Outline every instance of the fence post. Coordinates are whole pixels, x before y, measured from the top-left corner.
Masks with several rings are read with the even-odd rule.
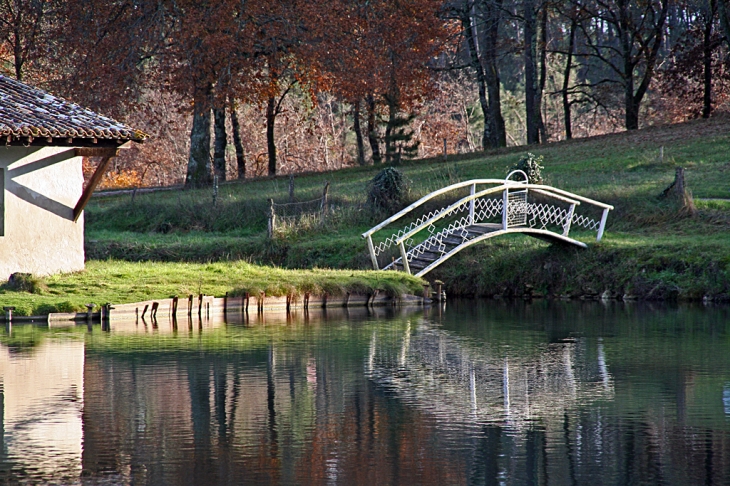
[[[292,203],[294,202],[294,178],[293,174],[289,174],[289,202]]]
[[[322,197],[321,206],[321,210],[323,217],[327,214],[328,210],[328,193],[329,185],[330,185],[329,181],[326,181],[324,187]]]
[[[471,225],[475,223],[474,218],[475,199],[471,199],[469,207],[469,224]],[[476,184],[472,184],[471,186],[470,193],[471,196],[474,196],[476,192]]]
[[[268,231],[268,235],[269,239],[272,239],[274,234],[275,228],[275,220],[276,218],[273,199],[269,199],[269,206]]]
[[[216,207],[217,203],[218,193],[218,175],[214,175],[213,180],[213,207]]]

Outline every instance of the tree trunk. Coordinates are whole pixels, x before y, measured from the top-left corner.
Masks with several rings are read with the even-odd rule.
[[[542,106],[542,99],[546,83],[547,73],[546,59],[547,55],[547,30],[548,8],[546,4],[543,4],[540,12],[540,33],[539,56],[539,79],[536,97],[536,113],[539,131],[540,143],[547,143],[548,137],[543,117]]]
[[[567,51],[567,55],[563,79],[563,86],[561,92],[564,115],[565,135],[566,139],[570,140],[572,136],[571,105],[569,97],[570,76],[572,68],[572,63],[573,53],[575,46],[575,38],[577,27],[577,20],[574,16],[571,20],[569,35],[569,43]]]
[[[226,159],[227,137],[225,124],[226,120],[225,106],[218,108],[213,108],[214,128],[215,139],[214,140],[214,155],[213,162],[214,170],[220,181],[226,181]]]
[[[648,38],[644,39],[642,32],[635,32],[630,10],[634,4],[628,0],[618,0],[619,21],[618,25],[621,54],[623,58],[623,77],[625,92],[626,130],[639,129],[639,111],[641,103],[648,89],[653,77],[659,51],[662,45],[668,9],[669,0],[662,0],[660,12],[653,11],[653,17],[657,19],[655,24],[651,28]],[[644,72],[638,87],[634,93],[634,70],[639,62],[632,51],[634,37],[642,37],[641,42],[646,45],[641,49],[642,53],[641,60],[644,65]]]
[[[703,50],[704,86],[703,101],[702,118],[709,118],[712,110],[712,52],[714,47],[712,41],[712,30],[715,16],[716,6],[715,0],[710,0],[709,5],[709,14],[705,21],[705,26],[703,34]]]
[[[730,19],[727,14],[730,14],[730,10],[728,7],[727,0],[718,0],[717,5],[721,28],[723,29],[724,35],[724,40],[730,48]]]
[[[244,151],[240,133],[240,126],[237,114],[235,103],[232,102],[230,106],[230,116],[232,128],[233,141],[236,154],[236,162],[239,180],[244,180],[246,177],[246,169]]]
[[[267,148],[268,150],[268,176],[275,176],[277,171],[277,158],[275,140],[275,131],[274,133],[276,114],[276,100],[274,97],[270,97],[267,104],[266,119]]]
[[[482,53],[482,57],[484,61],[484,72],[488,95],[490,131],[490,146],[495,148],[506,146],[506,131],[504,119],[501,112],[501,87],[497,55],[497,48],[499,41],[499,26],[502,19],[502,0],[484,2],[485,12],[485,40]]]
[[[356,138],[358,163],[360,166],[364,166],[365,162],[364,143],[360,121],[360,107],[361,99],[356,99],[353,104],[353,116],[354,124],[353,128],[355,132]]]
[[[536,37],[536,26],[534,4],[534,0],[524,0],[524,54],[525,88],[526,128],[527,144],[534,144],[539,143],[539,126],[536,107],[537,95],[537,86],[535,57]]]
[[[634,101],[634,69],[635,63],[632,57],[632,42],[630,34],[630,8],[628,0],[620,0],[617,2],[619,13],[619,40],[621,49],[623,64],[625,119],[625,126],[627,130],[631,130],[638,129],[639,110]]]
[[[382,160],[378,137],[376,131],[376,115],[375,110],[376,106],[374,96],[371,94],[367,96],[366,100],[368,111],[367,125],[368,133],[368,139],[372,154],[373,164],[379,164]]]
[[[481,63],[479,57],[477,42],[477,38],[472,20],[473,7],[463,12],[461,19],[464,34],[469,53],[472,68],[475,70],[477,81],[480,105],[484,119],[484,125],[482,137],[482,149],[495,146],[492,143],[493,137],[491,131],[492,123],[490,113],[490,109],[486,93],[486,77]]]
[[[194,101],[194,110],[193,121],[190,138],[190,149],[185,186],[188,187],[194,187],[202,185],[210,184],[211,180],[210,155],[210,142],[212,86],[208,85],[204,88],[198,89]]]

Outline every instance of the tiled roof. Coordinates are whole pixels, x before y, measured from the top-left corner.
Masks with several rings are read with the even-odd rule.
[[[80,106],[0,74],[0,140],[10,135],[14,138],[26,137],[41,138],[75,138],[126,141],[131,140],[140,142],[146,139],[148,135],[107,117],[100,115]]]

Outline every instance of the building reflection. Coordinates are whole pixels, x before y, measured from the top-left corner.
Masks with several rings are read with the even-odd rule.
[[[81,471],[83,428],[82,414],[84,395],[84,340],[46,340],[31,349],[19,349],[0,345],[0,478],[13,482],[17,473],[36,481],[48,475],[58,478],[78,478]]]

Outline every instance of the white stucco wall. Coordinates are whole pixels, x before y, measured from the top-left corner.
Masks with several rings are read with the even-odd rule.
[[[83,191],[82,158],[74,156],[74,148],[44,147],[7,147],[0,145],[0,168],[3,172],[5,190],[1,197],[4,216],[3,234],[0,238],[0,281],[6,280],[13,272],[24,272],[41,275],[82,270],[84,266],[84,235],[83,216],[74,224],[72,212]]]

